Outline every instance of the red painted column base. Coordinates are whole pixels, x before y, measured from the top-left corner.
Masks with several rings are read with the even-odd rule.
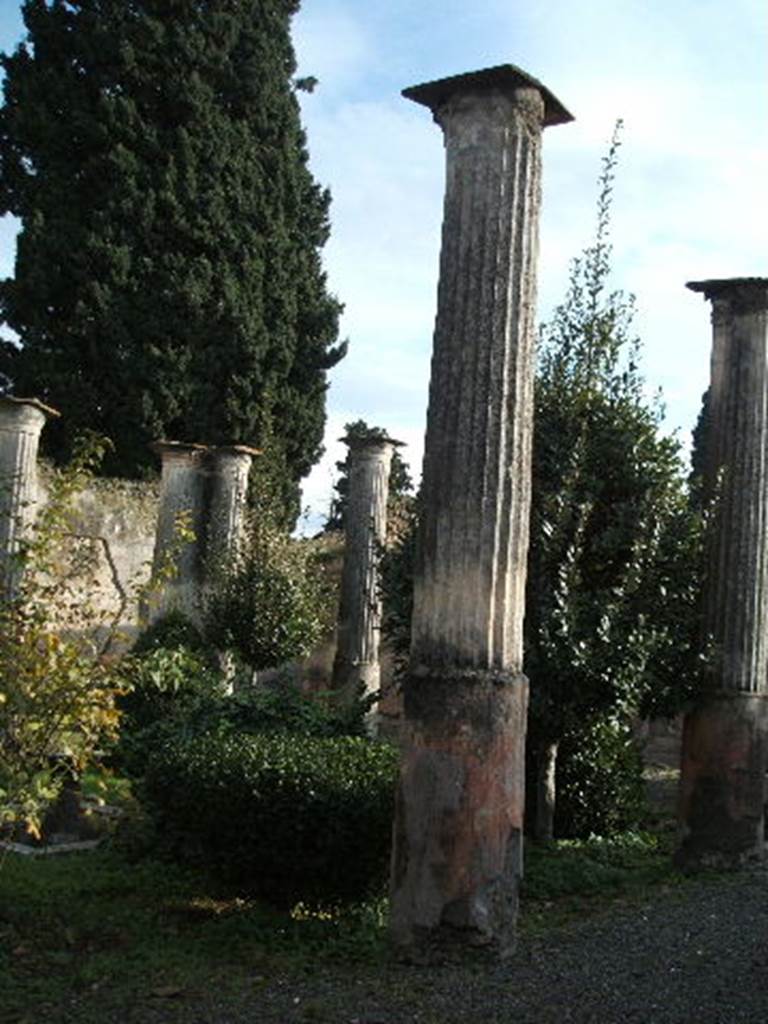
[[[763,860],[765,853],[764,817],[766,759],[768,727],[768,695],[733,692],[714,697],[703,707],[688,713],[684,722],[679,803],[680,842],[675,861],[682,868],[737,868],[746,863]]]
[[[468,947],[494,959],[511,955],[515,944],[519,883],[522,873],[524,792],[524,757],[528,685],[525,676],[485,672],[424,673],[408,680],[405,691],[405,712],[408,736],[402,762],[395,816],[392,877],[391,936],[404,958],[417,962],[438,962],[466,956]]]

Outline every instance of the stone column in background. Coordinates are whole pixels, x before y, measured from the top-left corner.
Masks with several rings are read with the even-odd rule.
[[[349,437],[342,439],[348,446],[348,498],[345,516],[345,540],[336,652],[333,670],[333,689],[352,700],[362,682],[366,694],[376,692],[380,686],[379,648],[381,621],[381,601],[378,589],[378,564],[381,548],[386,539],[387,509],[390,470],[393,452],[400,442],[385,438],[364,440]]]
[[[522,672],[522,640],[530,494],[535,294],[540,188],[541,128],[572,119],[547,88],[513,66],[507,65],[407,89],[403,95],[430,108],[445,135],[447,173],[438,297],[423,474],[420,552],[415,581],[411,666],[405,689],[406,742],[397,797],[392,872],[392,936],[403,952],[415,958],[439,957],[451,946],[472,946],[498,956],[508,955],[514,946],[522,849],[527,682]]]
[[[152,574],[156,575],[172,565],[175,573],[166,581],[161,581],[152,599],[148,614],[149,620],[154,621],[173,610],[181,612],[195,622],[200,622],[200,598],[204,567],[204,540],[206,525],[206,492],[205,481],[209,449],[202,445],[160,440],[151,447],[161,457],[161,480]],[[181,521],[194,535],[193,539],[183,540],[179,528]]]
[[[257,449],[240,445],[216,447],[209,450],[207,462],[210,480],[209,516],[206,549],[206,559],[216,559],[236,554],[241,544],[244,526],[246,503],[250,470],[254,457],[262,453]]]
[[[766,675],[768,661],[768,279],[750,278],[693,282],[687,286],[712,302],[713,341],[704,487],[715,500],[703,605],[703,635],[712,646],[711,680],[714,693],[685,717],[679,801],[680,844],[676,859],[683,866],[735,867],[746,861],[764,858],[764,798],[766,759]]]
[[[20,579],[20,568],[14,557],[18,550],[19,542],[34,521],[37,496],[37,459],[40,435],[47,420],[50,416],[58,417],[59,413],[35,399],[10,398],[0,396],[0,597],[10,597],[14,592]]]

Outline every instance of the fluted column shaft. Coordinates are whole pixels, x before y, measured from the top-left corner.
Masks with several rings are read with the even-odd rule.
[[[207,449],[201,445],[162,441],[152,446],[161,458],[161,479],[153,563],[154,576],[170,570],[172,576],[162,580],[149,612],[150,621],[156,620],[171,611],[179,611],[197,623],[200,618],[200,592],[203,576],[203,541],[205,526],[205,476]],[[179,528],[183,525],[192,535],[185,537]]]
[[[519,89],[514,95],[460,96],[436,115],[446,137],[447,175],[439,286],[423,475],[424,525],[421,537],[420,571],[414,587],[413,663],[520,671],[522,667],[522,604],[528,541],[536,258],[538,237],[542,100],[537,90]]]
[[[687,714],[684,726],[680,799],[681,843],[678,858],[681,863],[729,866],[764,856],[764,782],[766,762],[766,685],[768,665],[768,279],[735,279],[692,283],[688,286],[712,301],[713,342],[704,488],[714,502],[703,607],[703,633],[712,650],[711,677],[713,694],[706,704]]]
[[[387,439],[365,440],[346,438],[349,447],[348,466],[348,498],[345,516],[345,542],[335,660],[333,670],[333,688],[349,699],[354,698],[361,683],[366,694],[376,692],[380,684],[379,648],[381,621],[381,603],[378,580],[378,565],[386,534],[390,468],[396,442]]]
[[[207,464],[210,477],[210,511],[206,557],[216,559],[235,555],[241,544],[245,522],[249,477],[254,455],[261,454],[258,450],[244,446],[216,447],[209,450]]]
[[[509,65],[405,91],[405,95],[430,106],[445,136],[447,169],[440,271],[422,487],[423,510],[415,585],[410,673],[404,689],[408,738],[397,795],[392,876],[392,936],[407,955],[427,959],[444,957],[453,945],[469,945],[505,957],[514,946],[522,847],[527,682],[522,673],[522,636],[530,495],[535,279],[540,198],[540,150],[543,125],[571,119],[545,88]]]
[[[34,521],[36,513],[37,491],[37,461],[40,435],[49,416],[59,414],[37,401],[5,397],[0,397],[0,597],[8,598],[15,592],[20,578],[21,566],[17,561],[20,542]]]

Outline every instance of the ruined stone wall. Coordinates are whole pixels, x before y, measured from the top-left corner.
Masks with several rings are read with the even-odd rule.
[[[73,586],[74,595],[99,613],[117,619],[121,628],[130,632],[136,628],[138,619],[137,589],[149,579],[154,543],[158,497],[157,481],[132,481],[94,478],[74,499],[75,517],[72,526],[72,548],[78,547],[93,559],[94,570],[74,579]],[[47,501],[53,470],[42,462],[39,466],[39,501],[41,505]]]
[[[104,617],[117,619],[121,630],[129,637],[135,633],[138,623],[137,591],[149,579],[153,556],[159,497],[159,481],[135,481],[94,478],[74,499],[73,545],[85,545],[95,564],[95,571],[75,580],[73,588],[75,598],[89,605]],[[329,688],[336,649],[335,609],[329,617],[335,623],[309,656],[281,669],[280,673],[293,678],[298,685],[308,690],[324,690]],[[343,550],[343,536],[324,541],[329,551],[328,570],[336,595],[340,584]],[[41,505],[46,502],[54,470],[42,460],[38,465],[38,500]],[[382,687],[391,686],[393,671],[392,656],[385,644],[381,653]],[[396,717],[399,712],[399,698],[393,695],[388,704],[389,713]],[[276,671],[261,673],[265,680],[275,677]]]

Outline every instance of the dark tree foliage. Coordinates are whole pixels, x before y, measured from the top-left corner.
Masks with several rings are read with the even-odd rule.
[[[332,500],[325,531],[344,530],[349,484],[347,472],[347,460],[336,462],[336,469],[339,475],[334,486],[335,495]],[[408,466],[395,448],[392,459],[389,482],[389,500],[390,508],[405,496],[413,493],[413,483]],[[387,432],[380,428],[371,427],[363,420],[358,420],[345,424],[345,437],[363,440],[372,440],[388,438]]]
[[[710,392],[709,387],[702,395],[700,412],[692,434],[691,471],[689,478],[691,501],[696,508],[703,509],[707,506],[710,497],[704,494],[704,481],[708,451],[708,441],[711,428],[710,421]]]
[[[326,371],[345,354],[337,343],[339,305],[327,290],[319,254],[328,234],[329,195],[312,180],[292,77],[296,66],[288,29],[299,0],[26,0],[22,6],[28,37],[12,55],[2,55],[5,101],[0,116],[0,210],[21,218],[15,277],[1,283],[0,313],[21,344],[2,344],[0,370],[18,395],[35,394],[64,412],[59,426],[46,432],[54,457],[64,456],[74,435],[86,424],[117,442],[108,472],[140,476],[152,461],[146,444],[159,436],[194,442],[255,444],[266,449],[263,464],[286,505],[295,507],[297,483],[319,457],[325,416]]]

